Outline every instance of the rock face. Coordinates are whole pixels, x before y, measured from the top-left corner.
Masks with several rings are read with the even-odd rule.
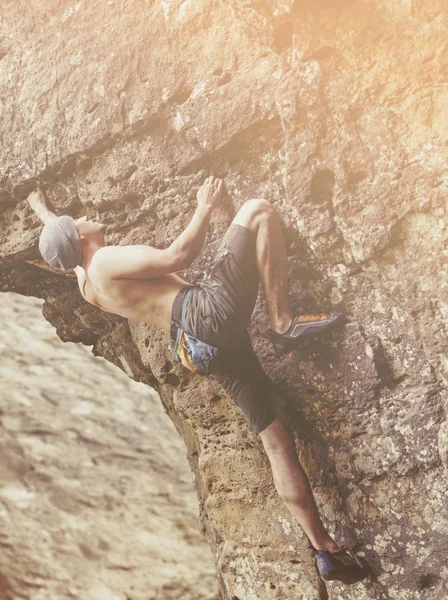
[[[445,467],[448,461],[448,431],[445,420],[447,361],[447,208],[448,76],[447,41],[448,10],[446,2],[336,0],[267,2],[184,0],[149,2],[103,0],[62,5],[54,0],[37,3],[20,0],[2,7],[0,55],[1,115],[1,289],[45,298],[44,313],[62,339],[84,342],[135,379],[156,387],[167,411],[187,445],[198,492],[203,530],[213,550],[224,600],[313,599],[434,599],[448,598],[446,561],[447,531]],[[205,250],[185,275],[192,280],[198,279],[237,208],[250,197],[267,197],[283,217],[289,253],[292,302],[301,310],[339,308],[351,319],[343,333],[275,361],[264,335],[267,322],[263,297],[258,298],[251,334],[266,370],[287,398],[300,456],[310,476],[322,513],[339,540],[361,540],[377,575],[374,581],[349,588],[319,582],[304,538],[275,494],[266,458],[241,415],[215,384],[173,365],[166,336],[154,328],[107,315],[84,303],[72,277],[49,272],[38,259],[37,242],[40,226],[22,198],[38,183],[47,187],[47,195],[57,213],[99,215],[108,226],[108,243],[146,243],[163,248],[183,230],[194,210],[196,188],[208,172],[225,178],[229,196],[214,218]]]
[[[137,384],[104,360],[92,357],[89,350],[74,344],[63,344],[54,334],[54,330],[41,316],[41,300],[3,293],[0,307],[1,447],[0,494],[1,510],[0,536],[2,551],[0,578],[0,597],[4,600],[125,600],[130,597],[137,600],[217,600],[218,589],[212,557],[198,530],[197,503],[185,454],[185,445],[166,416],[156,394],[148,386]]]

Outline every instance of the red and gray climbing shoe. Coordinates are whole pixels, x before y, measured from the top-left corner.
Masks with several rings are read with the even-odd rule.
[[[309,314],[297,315],[293,320],[288,330],[285,333],[281,334],[269,329],[269,335],[274,347],[276,354],[280,356],[292,351],[301,341],[308,338],[328,331],[334,329],[345,322],[345,314],[338,312],[334,312],[327,314]]]
[[[369,565],[365,560],[357,556],[351,548],[341,546],[337,552],[331,552],[328,550],[314,550],[315,554],[317,570],[323,579],[329,581],[338,580],[345,584],[350,585],[365,579],[371,572]]]

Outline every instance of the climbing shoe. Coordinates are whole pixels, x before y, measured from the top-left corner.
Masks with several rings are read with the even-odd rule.
[[[293,350],[303,339],[326,332],[345,322],[345,314],[338,312],[334,312],[327,314],[310,314],[298,315],[294,317],[288,330],[285,333],[281,334],[269,329],[269,335],[274,347],[277,356],[283,355]]]
[[[315,554],[317,570],[323,579],[329,581],[337,580],[349,585],[356,583],[366,578],[370,573],[370,568],[368,564],[364,559],[357,557],[354,551],[350,548],[341,545],[339,550],[333,553],[328,550],[314,550]]]

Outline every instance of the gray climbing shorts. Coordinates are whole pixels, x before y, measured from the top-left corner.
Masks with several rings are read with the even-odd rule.
[[[242,410],[252,428],[258,433],[262,432],[274,419],[286,403],[277,393],[273,384],[262,369],[260,362],[253,349],[247,329],[258,294],[259,282],[255,251],[256,234],[243,226],[232,224],[226,233],[218,250],[217,256],[205,278],[193,287],[192,292],[186,300],[184,324],[185,332],[219,349],[217,364],[213,369],[211,375]],[[180,292],[173,306],[173,315],[176,306],[177,313],[185,295],[186,288]],[[176,328],[172,327],[171,338],[175,335]]]

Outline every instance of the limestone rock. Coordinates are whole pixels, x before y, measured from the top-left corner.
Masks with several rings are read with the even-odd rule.
[[[144,3],[127,1],[76,2],[69,6],[50,0],[36,5],[21,1],[2,7],[0,81],[2,92],[0,288],[45,298],[44,314],[64,340],[82,341],[136,379],[157,387],[168,414],[185,440],[196,479],[203,529],[214,552],[224,600],[317,599],[439,599],[447,596],[445,555],[447,542],[446,483],[448,440],[444,408],[447,368],[447,107],[447,7],[443,0],[398,2],[342,0],[268,2],[183,0]],[[333,308],[345,310],[351,320],[344,332],[321,343],[314,343],[278,361],[263,336],[268,322],[261,294],[250,330],[264,366],[288,400],[300,454],[310,476],[321,508],[333,530],[347,541],[361,540],[378,579],[349,588],[319,582],[304,540],[274,492],[268,465],[244,419],[212,382],[188,375],[172,362],[166,337],[151,327],[131,324],[84,304],[72,278],[44,270],[37,254],[38,223],[22,198],[37,183],[45,186],[54,210],[76,216],[101,214],[110,243],[146,243],[162,248],[180,233],[193,213],[196,188],[208,172],[225,178],[229,196],[214,218],[205,250],[186,274],[192,281],[200,276],[237,208],[250,197],[267,197],[283,216],[291,271],[291,300],[302,310]]]

